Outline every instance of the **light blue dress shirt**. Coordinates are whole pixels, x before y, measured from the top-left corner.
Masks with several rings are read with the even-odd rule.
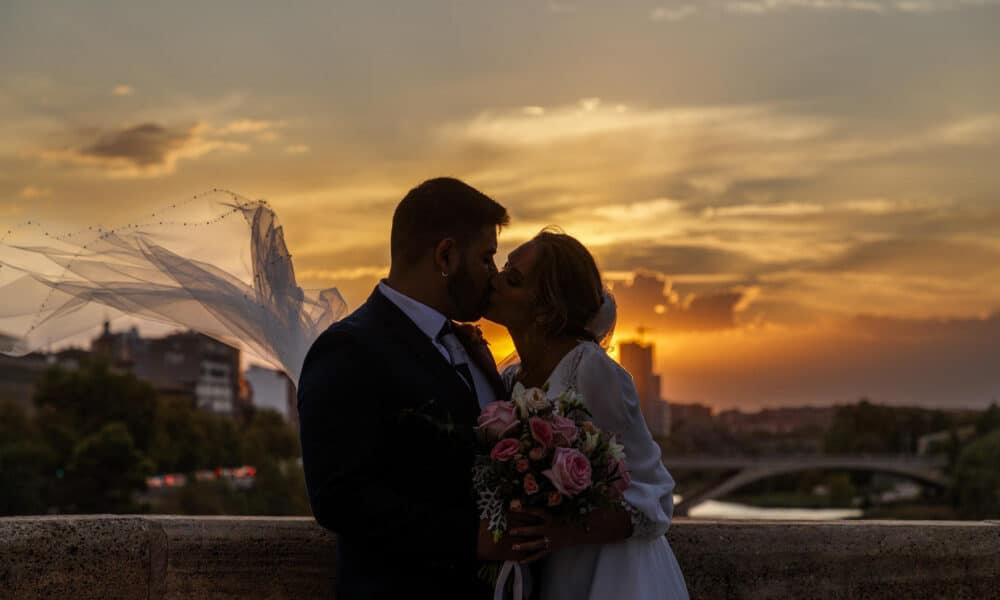
[[[448,319],[438,311],[424,304],[405,295],[389,286],[386,280],[381,280],[378,285],[378,289],[386,298],[400,309],[429,339],[449,364],[460,364],[464,362],[468,365],[473,377],[477,399],[481,408],[497,399],[494,391],[487,378],[477,364],[469,357],[464,348],[456,338],[452,346],[452,353],[456,355],[453,360],[448,348],[437,340],[437,335]],[[454,333],[448,335],[454,338]]]

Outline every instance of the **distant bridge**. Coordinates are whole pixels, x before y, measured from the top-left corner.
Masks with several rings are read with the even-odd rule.
[[[675,506],[674,515],[686,516],[692,508],[706,501],[719,498],[753,482],[782,474],[812,470],[868,471],[902,476],[938,488],[948,488],[951,484],[950,479],[944,475],[942,470],[947,464],[946,457],[929,457],[906,455],[793,455],[756,457],[744,456],[688,456],[666,457],[663,462],[671,471],[694,470],[725,471],[735,473],[718,483],[686,497]]]

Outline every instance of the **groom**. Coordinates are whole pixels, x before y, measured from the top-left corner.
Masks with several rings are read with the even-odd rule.
[[[478,560],[524,559],[510,549],[510,541],[495,544],[480,531],[471,478],[475,441],[473,430],[481,407],[505,394],[486,345],[453,323],[479,320],[489,299],[498,231],[510,221],[505,209],[486,195],[454,178],[428,180],[410,191],[398,205],[392,219],[390,273],[356,312],[327,329],[313,344],[305,359],[298,389],[303,464],[312,508],[318,524],[337,533],[336,593],[339,600],[416,597],[469,599],[491,597],[491,589],[477,579]]]

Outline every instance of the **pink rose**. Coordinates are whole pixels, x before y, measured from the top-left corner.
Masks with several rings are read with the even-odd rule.
[[[529,458],[533,461],[538,461],[542,460],[545,456],[546,452],[544,448],[538,447],[533,447],[529,452]]]
[[[612,477],[618,477],[610,485],[616,490],[618,494],[623,494],[625,490],[629,487],[631,480],[630,474],[623,460],[617,460],[612,463],[611,470]]]
[[[539,491],[539,487],[533,475],[529,473],[523,477],[523,486],[526,494],[532,495]]]
[[[493,448],[490,455],[492,460],[498,462],[507,462],[519,451],[520,445],[517,440],[510,438],[506,438],[497,443]]]
[[[530,470],[530,462],[526,459],[522,458],[517,460],[515,466],[516,471],[520,473],[524,473]]]
[[[591,468],[589,460],[578,450],[558,447],[555,451],[555,455],[553,459],[552,468],[543,472],[561,494],[572,497],[587,489],[591,484]]]
[[[483,408],[478,419],[478,425],[481,430],[485,431],[489,439],[498,439],[506,434],[517,426],[519,422],[516,415],[514,403],[507,401],[497,401],[488,404]]]
[[[553,429],[551,424],[547,421],[538,417],[533,417],[528,421],[532,436],[538,443],[547,448],[553,446]]]
[[[554,433],[555,440],[557,445],[568,446],[572,444],[578,437],[578,432],[576,424],[573,420],[560,415],[553,415],[553,419],[552,426]]]

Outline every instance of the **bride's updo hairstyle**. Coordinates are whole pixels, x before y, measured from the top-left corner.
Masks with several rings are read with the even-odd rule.
[[[587,330],[587,325],[600,309],[603,299],[603,286],[599,270],[591,253],[576,239],[555,228],[545,228],[533,240],[538,249],[538,259],[532,270],[535,285],[536,319],[546,334],[554,336],[568,336],[597,342],[594,334]]]

